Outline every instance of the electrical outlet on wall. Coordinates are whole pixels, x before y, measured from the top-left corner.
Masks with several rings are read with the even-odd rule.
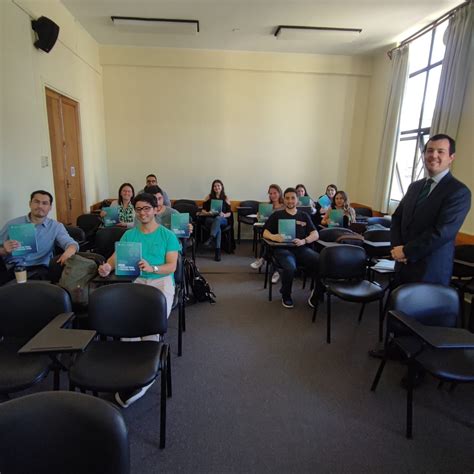
[[[49,166],[49,157],[47,156],[41,156],[41,167],[44,168]]]

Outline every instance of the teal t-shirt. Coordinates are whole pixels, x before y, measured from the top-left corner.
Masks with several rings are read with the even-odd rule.
[[[155,231],[149,234],[142,233],[138,227],[133,228],[125,232],[121,239],[122,242],[140,242],[142,245],[142,259],[146,260],[151,265],[162,265],[166,263],[166,254],[169,252],[178,252],[181,248],[178,240],[174,233],[165,228],[161,224]],[[165,274],[151,273],[147,272],[142,272],[140,277],[153,279],[168,276]]]

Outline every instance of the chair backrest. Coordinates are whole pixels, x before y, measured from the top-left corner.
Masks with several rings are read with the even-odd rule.
[[[239,207],[247,207],[250,209],[238,209],[238,215],[239,215],[245,216],[251,214],[255,214],[258,212],[259,202],[254,200],[247,200],[243,201],[240,201]]]
[[[166,299],[163,293],[152,286],[130,283],[119,283],[100,287],[90,295],[89,304],[89,316],[91,328],[103,335],[115,337],[140,337],[155,334],[165,334],[167,330],[167,312]]]
[[[354,207],[354,210],[356,214],[356,218],[358,216],[368,217],[372,217],[373,215],[372,209],[364,207]]]
[[[106,227],[98,230],[95,237],[95,252],[101,255],[107,259],[114,253],[115,249],[115,242],[119,241],[127,229],[123,227]]]
[[[70,312],[72,307],[69,294],[63,288],[46,282],[36,281],[30,281],[22,284],[13,284],[0,287],[0,306],[1,310],[0,325],[0,336],[11,337],[29,338],[33,336],[38,332],[59,314],[66,312]]]
[[[194,200],[188,199],[178,199],[176,200],[175,200],[172,207],[175,208],[176,208],[175,205],[178,204],[178,205],[183,204],[188,204],[193,205],[197,207],[196,203]]]
[[[43,474],[77,474],[81,473],[126,474],[130,473],[130,451],[127,427],[120,411],[111,404],[101,399],[80,393],[55,391],[57,392],[42,392],[22,397],[0,404],[0,472],[12,474],[28,473]]]
[[[193,202],[192,203],[188,202],[176,202],[173,204],[173,208],[177,210],[180,213],[189,213],[192,221],[195,222],[196,218],[196,215],[199,209],[197,205]],[[186,201],[184,200],[179,200],[182,201]]]
[[[327,247],[323,249],[320,255],[319,266],[319,273],[322,278],[333,279],[364,279],[366,272],[366,252],[362,247],[351,245],[338,245],[331,247]]]
[[[353,235],[356,233],[351,230],[347,228],[339,227],[335,227],[331,228],[324,228],[319,231],[319,236],[320,240],[327,242],[336,242],[337,238],[343,235]]]
[[[83,229],[77,226],[65,226],[66,229],[68,233],[76,242],[81,243],[79,242],[84,242],[86,239],[85,233]]]
[[[364,233],[364,239],[367,240],[375,242],[390,242],[390,229],[386,228],[385,229],[369,230]]]
[[[474,245],[460,245],[455,247],[455,251],[454,258],[460,260],[471,263],[474,263]],[[453,271],[453,276],[459,278],[474,277],[474,267],[471,267],[454,262]]]
[[[85,233],[87,238],[92,235],[94,235],[103,222],[99,214],[83,214],[78,216],[76,221],[76,225],[82,229]]]
[[[176,268],[174,275],[175,285],[178,287],[183,283],[184,279],[184,271],[183,258],[180,252],[178,252],[178,256]]]
[[[388,309],[401,311],[425,325],[436,326],[455,327],[459,313],[459,297],[455,289],[438,284],[428,283],[410,283],[396,288],[391,294]]]
[[[389,217],[369,217],[367,221],[367,226],[369,226],[377,224],[381,225],[387,228],[391,228],[391,218]]]

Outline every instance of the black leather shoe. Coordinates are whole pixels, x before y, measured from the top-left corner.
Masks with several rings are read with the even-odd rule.
[[[219,249],[215,249],[215,261],[221,261],[221,250]]]

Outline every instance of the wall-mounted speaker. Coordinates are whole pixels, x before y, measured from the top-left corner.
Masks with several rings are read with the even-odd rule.
[[[36,32],[37,40],[34,44],[35,47],[49,53],[55,44],[57,40],[60,28],[56,23],[47,17],[42,16],[36,20],[32,20],[32,29]]]

